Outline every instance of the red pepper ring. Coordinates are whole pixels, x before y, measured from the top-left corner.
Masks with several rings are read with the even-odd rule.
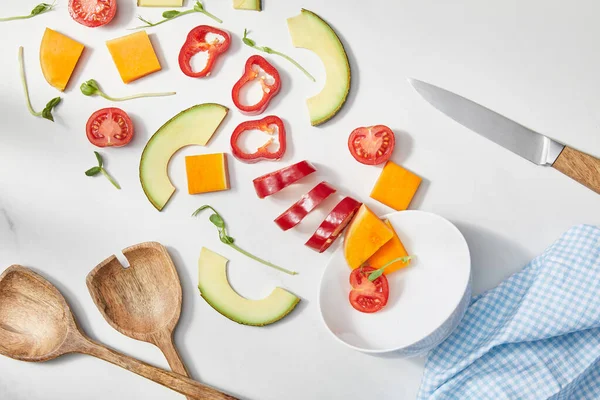
[[[315,167],[308,161],[305,160],[292,165],[259,177],[253,180],[255,190],[259,198],[264,198],[280,191],[286,187],[311,174],[316,171]]]
[[[346,197],[338,203],[317,229],[313,235],[305,244],[307,246],[321,253],[328,249],[340,235],[353,218],[355,214],[362,204],[350,197]]]
[[[267,107],[272,98],[280,91],[281,85],[281,79],[277,69],[264,58],[259,55],[253,55],[246,61],[244,73],[241,78],[237,81],[232,90],[232,99],[236,107],[242,112],[248,115],[254,115],[261,114]],[[240,98],[240,92],[243,86],[256,79],[260,80],[263,93],[261,100],[257,103],[253,105],[242,105]],[[260,75],[254,68],[256,66],[263,70],[266,74],[271,76],[274,81],[272,85],[267,84],[266,77]]]
[[[179,55],[179,64],[182,71],[185,75],[192,77],[204,77],[210,75],[215,62],[220,55],[228,50],[231,42],[230,35],[225,31],[206,25],[202,25],[194,28],[188,34],[186,40],[181,49]],[[194,72],[190,62],[193,56],[200,52],[208,52],[208,57],[205,68],[200,71]],[[206,36],[210,33],[222,36],[225,39],[221,42],[217,39],[207,43]]]
[[[288,230],[300,223],[303,219],[321,203],[337,190],[324,181],[317,185],[310,191],[301,197],[301,199],[294,204],[287,210],[275,219],[275,223],[284,231]]]
[[[282,158],[286,150],[286,131],[282,120],[276,116],[268,116],[260,120],[247,121],[240,124],[236,127],[231,137],[230,141],[233,155],[241,161],[248,163],[254,163],[263,160],[278,160]],[[244,133],[254,129],[260,130],[271,135],[278,134],[279,147],[276,152],[271,152],[268,148],[274,140],[271,138],[262,146],[252,153],[245,153],[238,145],[239,139]]]

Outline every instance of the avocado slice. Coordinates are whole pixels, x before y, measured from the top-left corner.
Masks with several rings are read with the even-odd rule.
[[[228,108],[218,104],[207,103],[194,106],[178,114],[165,123],[150,139],[146,145],[141,157],[139,172],[142,187],[147,197],[156,209],[161,211],[174,193],[175,189],[168,175],[168,164],[173,155],[181,148],[190,145],[198,145],[205,146],[218,128],[228,113]]]
[[[233,0],[233,8],[235,9],[242,10],[246,10],[261,11],[262,7],[261,6],[261,0]]]
[[[236,293],[229,283],[227,276],[227,265],[228,259],[206,248],[202,248],[198,263],[198,286],[201,295],[211,307],[229,319],[240,324],[255,326],[265,326],[281,320],[294,309],[301,299],[280,287],[275,288],[268,297],[260,300],[249,300]]]
[[[326,74],[326,83],[321,92],[306,100],[312,125],[317,126],[331,119],[343,106],[347,98],[350,89],[351,75],[350,67],[347,55],[339,38],[333,29],[322,19],[316,14],[303,8],[300,14],[287,20],[289,32],[294,46],[311,50],[319,56],[325,66]]]

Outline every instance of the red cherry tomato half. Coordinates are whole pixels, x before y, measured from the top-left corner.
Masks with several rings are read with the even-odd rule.
[[[98,147],[111,147],[109,146],[120,147],[126,145],[132,140],[134,133],[134,129],[132,121],[126,112],[118,108],[104,108],[93,113],[86,124],[86,132],[88,140],[94,145]]]
[[[98,27],[108,24],[115,16],[117,8],[117,0],[69,0],[68,10],[71,16],[78,23],[88,27]]]
[[[395,136],[392,130],[386,126],[382,125],[367,127],[361,127],[354,130],[349,137],[348,144],[349,149],[353,157],[359,162],[368,165],[377,165],[386,162],[390,157],[393,151],[395,144]]]
[[[382,309],[387,303],[389,296],[389,287],[387,277],[383,274],[372,282],[368,280],[369,275],[376,269],[368,266],[363,266],[353,270],[349,278],[352,289],[349,295],[349,300],[352,307],[361,312],[366,313],[373,313]]]

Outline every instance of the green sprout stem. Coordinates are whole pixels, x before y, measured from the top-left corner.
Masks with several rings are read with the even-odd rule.
[[[42,117],[51,121],[54,122],[53,116],[51,112],[54,107],[60,103],[61,99],[60,97],[56,97],[49,101],[44,109],[40,112],[35,111],[32,106],[27,83],[25,73],[23,52],[24,50],[22,46],[20,46],[19,49],[18,57],[20,69],[20,75],[21,81],[25,94],[26,101],[26,105],[30,113],[34,116],[38,117]]]
[[[191,216],[198,216],[203,210],[208,209],[212,210],[214,214],[211,215],[209,219],[217,228],[221,242],[229,246],[244,255],[260,263],[290,275],[297,275],[297,272],[288,270],[265,260],[246,251],[235,244],[235,239],[228,235],[227,232],[225,223],[221,215],[210,205],[204,205],[196,210]]]
[[[0,22],[4,22],[8,21],[28,19],[47,12],[52,10],[55,6],[55,1],[51,4],[45,3],[41,3],[36,6],[28,15],[17,16],[7,17],[0,18]]]
[[[296,61],[292,58],[285,54],[266,46],[258,46],[255,41],[251,39],[247,36],[249,30],[245,29],[244,34],[242,39],[243,43],[250,47],[268,54],[273,54],[282,57],[290,62],[299,69],[310,79],[314,82],[317,80],[303,67]]]
[[[411,260],[412,260],[413,256],[406,256],[404,257],[399,257],[392,260],[387,263],[380,268],[374,271],[369,274],[368,279],[369,281],[373,281],[380,277],[384,272],[387,267],[397,262],[401,262],[406,263]]]
[[[112,176],[104,169],[104,165],[102,157],[96,150],[94,153],[98,163],[98,165],[87,170],[85,173],[86,176],[95,176],[100,173],[105,176],[108,181],[116,188],[119,190],[121,190],[120,186]]]
[[[85,95],[88,96],[98,95],[108,100],[113,101],[123,101],[147,97],[158,97],[175,95],[177,93],[175,92],[147,93],[143,93],[130,96],[122,97],[112,97],[103,92],[100,88],[98,84],[94,79],[90,79],[82,84],[80,87],[81,92]]]
[[[150,27],[154,27],[182,16],[194,13],[201,13],[211,18],[220,24],[224,22],[219,18],[205,10],[204,7],[200,1],[196,1],[196,3],[193,8],[188,10],[182,11],[173,10],[165,11],[162,15],[164,19],[154,23],[140,16],[137,18],[145,24],[137,27],[131,28],[130,30],[144,29]]]

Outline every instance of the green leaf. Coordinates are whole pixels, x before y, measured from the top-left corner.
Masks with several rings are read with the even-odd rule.
[[[101,168],[103,167],[103,160],[101,155],[96,151],[94,151],[94,153],[98,162],[98,167]]]
[[[204,205],[202,206],[193,212],[192,216],[196,216],[204,210],[206,209],[210,209],[214,211],[216,214],[216,210],[209,205]]]
[[[220,238],[221,242],[225,244],[230,245],[234,243],[234,238],[230,237],[232,236],[225,235],[221,235]]]
[[[193,8],[197,12],[203,12],[204,10],[203,4],[199,1],[197,1]]]
[[[44,109],[43,109],[41,114],[43,118],[47,119],[53,122],[54,122],[54,119],[52,113],[52,109],[61,102],[61,98],[60,97],[56,97],[49,101]]]
[[[38,4],[31,12],[31,16],[35,16],[44,12],[47,11],[53,7],[52,5],[45,3],[40,3],[42,4]]]
[[[94,176],[100,173],[101,172],[101,168],[96,166],[91,168],[85,172],[85,175],[90,176]]]
[[[382,275],[385,269],[385,267],[383,268],[381,268],[374,271],[368,276],[368,280],[372,282],[378,278]]]
[[[182,12],[175,10],[169,10],[162,13],[163,18],[171,19],[179,15]]]
[[[209,219],[215,226],[219,228],[223,228],[225,227],[225,223],[221,216],[220,215],[215,213],[210,216]]]
[[[91,79],[81,84],[80,89],[83,94],[87,96],[91,96],[95,94],[100,90],[98,83],[93,79]]]

